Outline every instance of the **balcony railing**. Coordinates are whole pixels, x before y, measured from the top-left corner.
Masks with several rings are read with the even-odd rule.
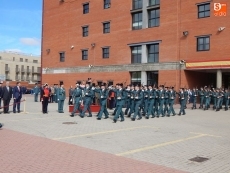
[[[27,73],[31,73],[31,70],[29,69],[26,70]]]
[[[41,81],[41,77],[39,76],[38,77],[34,77],[33,76],[32,81],[38,82],[36,81]]]
[[[15,72],[16,70],[16,73],[20,73],[20,68],[16,68]]]
[[[6,75],[6,81],[12,80],[10,78],[10,76]]]
[[[5,67],[5,72],[9,72],[10,70],[10,68],[9,67]]]
[[[25,81],[25,77],[23,75],[21,78],[21,81]]]
[[[32,79],[30,77],[26,77],[26,81],[30,81]]]
[[[21,71],[21,73],[25,73],[25,69],[22,68]]]
[[[40,70],[38,69],[34,69],[33,68],[32,73],[36,74],[40,74],[41,72],[41,68]]]

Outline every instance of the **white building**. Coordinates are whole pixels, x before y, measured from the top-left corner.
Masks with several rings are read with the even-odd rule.
[[[1,52],[0,50],[0,80],[13,81],[27,81],[30,83],[40,82],[41,78],[41,57],[37,56],[34,56],[20,53],[12,52]]]

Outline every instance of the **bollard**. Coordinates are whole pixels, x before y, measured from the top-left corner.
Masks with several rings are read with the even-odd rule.
[[[27,114],[26,109],[26,96],[24,99],[24,105],[23,112],[21,113]]]

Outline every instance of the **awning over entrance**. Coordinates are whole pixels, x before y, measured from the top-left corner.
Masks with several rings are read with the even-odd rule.
[[[220,61],[214,61],[198,62],[186,62],[186,69],[219,69],[230,68],[230,60],[224,60]]]

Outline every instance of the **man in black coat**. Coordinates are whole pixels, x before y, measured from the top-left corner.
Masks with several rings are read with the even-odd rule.
[[[2,89],[2,96],[1,96],[3,100],[4,110],[5,115],[7,113],[9,113],[9,104],[12,97],[12,89],[9,85],[9,84],[8,80],[6,83],[6,87],[5,85]]]

